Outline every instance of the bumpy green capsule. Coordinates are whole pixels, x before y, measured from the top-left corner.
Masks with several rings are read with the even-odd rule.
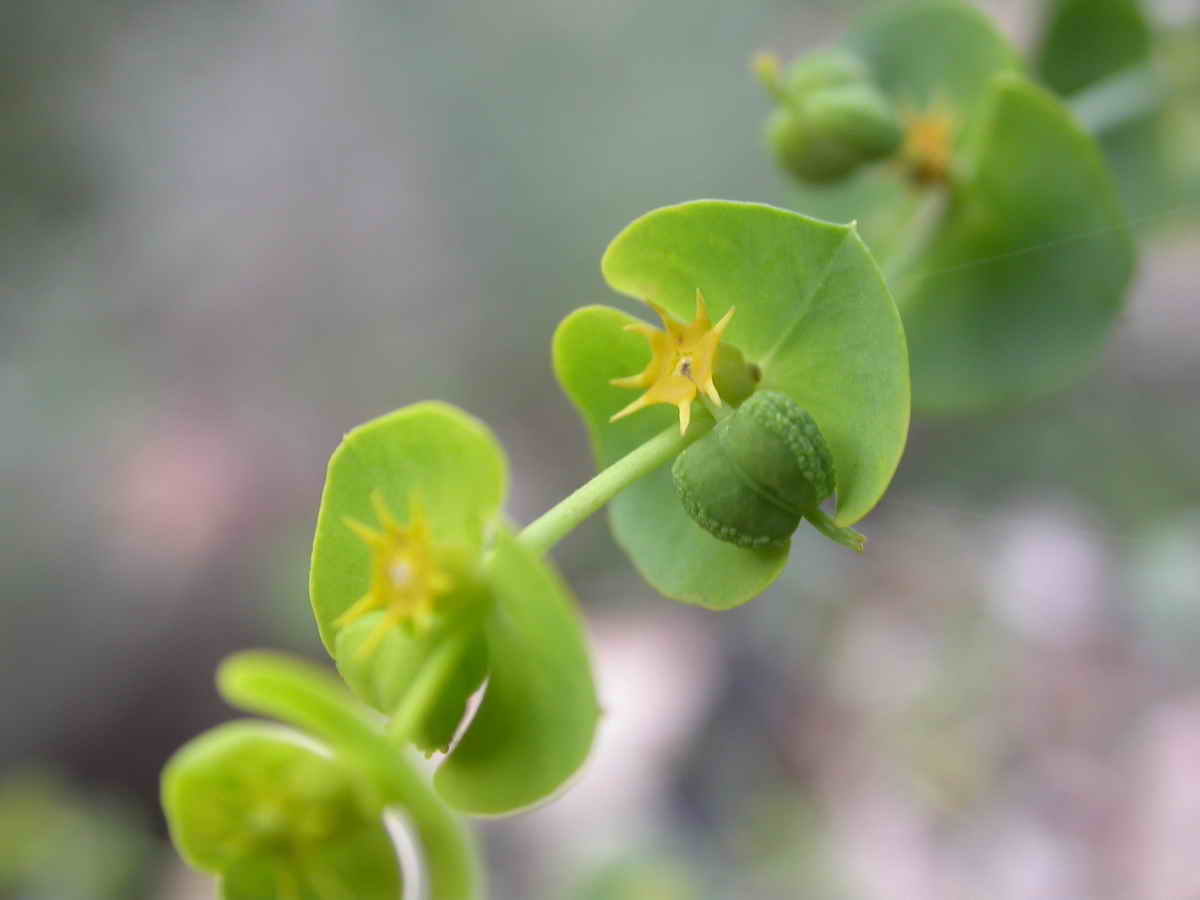
[[[782,166],[805,181],[826,183],[846,177],[862,165],[889,157],[897,152],[903,142],[903,130],[898,114],[888,99],[871,83],[869,72],[861,61],[846,53],[826,53],[797,62],[781,77],[776,64],[767,58],[757,64],[759,75],[780,103],[768,121],[767,140]]]
[[[711,433],[676,457],[672,472],[677,495],[691,518],[717,538],[747,548],[766,548],[784,545],[805,517],[827,536],[856,550],[862,550],[863,538],[852,530],[836,527],[819,506],[833,494],[836,482],[833,458],[817,425],[810,415],[786,394],[767,390],[754,393],[736,412],[719,423]]]

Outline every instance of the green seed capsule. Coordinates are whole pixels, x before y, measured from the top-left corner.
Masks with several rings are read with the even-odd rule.
[[[834,460],[814,419],[791,398],[774,390],[757,391],[709,434],[677,456],[672,471],[676,492],[685,510],[696,523],[719,539],[750,549],[777,547],[786,543],[805,518],[826,536],[855,550],[862,550],[863,537],[850,529],[836,526],[819,506],[833,494],[835,486]]]
[[[804,516],[832,494],[834,485],[833,459],[813,418],[786,395],[769,390],[755,393],[731,416],[720,423],[713,432],[683,452],[674,462],[673,475],[676,491],[685,509],[698,524],[720,539],[751,549],[785,544]]]
[[[781,78],[771,66],[764,67],[760,73],[780,103],[767,123],[767,140],[781,166],[805,181],[827,183],[845,178],[861,166],[894,155],[902,144],[903,130],[897,113],[891,103],[870,81],[870,73],[861,61],[845,53],[826,53],[794,63]]]
[[[807,96],[818,90],[849,84],[867,82],[870,74],[866,64],[858,57],[842,50],[830,50],[811,53],[789,65],[781,78],[783,90],[794,97]]]
[[[858,156],[859,161],[864,163],[892,155],[898,150],[903,139],[903,131],[898,115],[880,92],[866,82],[830,88],[811,95],[806,105],[805,114],[814,132],[842,142]]]

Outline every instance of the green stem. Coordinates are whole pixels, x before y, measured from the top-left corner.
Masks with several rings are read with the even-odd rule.
[[[1125,69],[1094,83],[1069,98],[1068,105],[1084,129],[1093,136],[1097,136],[1154,111],[1162,104],[1166,91],[1150,64],[1145,64]]]
[[[519,540],[528,549],[539,555],[543,554],[626,487],[668,462],[689,445],[711,430],[713,423],[706,417],[693,418],[686,434],[680,435],[676,426],[671,426],[600,472],[529,525],[520,533]]]
[[[759,80],[763,84],[775,100],[787,105],[791,105],[792,99],[782,85],[779,59],[772,54],[768,53],[758,53],[752,61],[752,68]]]
[[[393,742],[402,745],[410,739],[425,713],[437,699],[444,686],[461,662],[470,646],[473,635],[468,631],[460,629],[444,640],[426,661],[405,693],[394,713],[387,730]]]
[[[856,552],[863,552],[866,541],[865,536],[851,528],[847,527],[837,526],[834,522],[824,511],[818,509],[805,515],[806,519],[821,533],[832,540]]]
[[[309,663],[270,652],[239,653],[224,662],[218,672],[218,687],[227,700],[243,709],[284,720],[322,739],[343,759],[360,769],[380,795],[384,805],[403,810],[414,828],[426,870],[429,900],[474,900],[484,895],[481,859],[473,837],[460,820],[436,796],[408,753],[399,751],[365,716],[337,678]]]
[[[733,408],[726,404],[716,405],[709,396],[701,394],[702,400],[705,407],[713,418],[718,423],[731,416],[734,412]]]

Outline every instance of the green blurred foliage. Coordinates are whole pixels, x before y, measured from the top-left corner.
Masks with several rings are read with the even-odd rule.
[[[1066,97],[1087,102],[1087,91],[1110,91],[1118,104],[1123,89],[1136,105],[1138,96],[1148,98],[1141,110],[1103,131],[1099,139],[1117,178],[1125,206],[1139,231],[1153,230],[1182,216],[1194,219],[1200,212],[1200,165],[1191,151],[1200,129],[1200,17],[1169,28],[1152,21],[1150,6],[1134,0],[1055,0],[1046,5],[1040,38],[1034,53],[1034,67],[1045,84]]]
[[[146,895],[153,873],[152,865],[160,849],[142,816],[119,796],[79,790],[59,775],[43,768],[11,768],[0,781],[0,896],[30,900],[115,900]]]

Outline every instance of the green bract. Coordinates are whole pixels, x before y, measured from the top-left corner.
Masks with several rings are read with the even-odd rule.
[[[325,900],[332,897],[392,899],[400,895],[401,876],[392,841],[383,823],[381,805],[341,761],[313,748],[300,734],[279,726],[246,721],[227,724],[196,738],[176,753],[163,772],[162,797],[175,846],[192,866],[222,876],[221,896],[233,900]]]
[[[463,811],[494,815],[532,804],[552,792],[578,768],[590,748],[598,713],[582,627],[562,583],[546,564],[514,540],[497,518],[505,493],[506,465],[501,448],[482,424],[450,406],[424,402],[387,415],[351,430],[331,458],[317,525],[310,580],[313,607],[324,643],[354,691],[372,706],[404,722],[398,727],[423,750],[446,749],[462,719],[467,699],[487,674],[488,682],[479,710],[434,779],[446,800]],[[391,627],[372,652],[362,653],[362,644],[384,616],[377,612],[342,628],[334,623],[369,590],[372,568],[371,550],[345,521],[373,522],[372,494],[377,492],[400,522],[408,522],[413,497],[420,498],[431,541],[452,586],[437,601],[443,610],[427,628]]]
[[[895,283],[913,358],[914,392],[924,407],[934,411],[955,411],[1032,396],[1064,385],[1090,365],[1107,339],[1132,273],[1133,250],[1112,185],[1093,141],[1078,129],[1052,95],[1016,75],[1002,75],[994,79],[982,110],[982,125],[963,158],[971,179],[955,192],[944,221],[919,262]]]
[[[1133,0],[1056,0],[1048,3],[1034,64],[1040,78],[1054,91],[1067,97],[1070,105],[1091,132],[1095,134],[1115,174],[1125,208],[1141,230],[1155,229],[1186,215],[1195,215],[1200,194],[1200,168],[1193,149],[1200,108],[1200,29],[1197,23],[1156,31],[1143,4]]]
[[[482,880],[472,842],[459,823],[431,791],[407,752],[379,730],[378,716],[355,700],[335,676],[309,663],[272,653],[248,652],[235,655],[223,663],[218,673],[218,685],[223,696],[231,703],[248,711],[278,718],[316,737],[365,783],[383,806],[403,811],[419,850],[428,900],[467,900],[479,895]]]
[[[1132,272],[1133,250],[1110,176],[1093,141],[1056,99],[1026,79],[1015,51],[980,12],[963,3],[939,0],[894,7],[867,19],[849,33],[843,45],[870,69],[874,82],[906,115],[910,139],[923,128],[934,145],[939,115],[948,129],[946,178],[923,185],[912,184],[903,166],[881,165],[842,186],[805,192],[798,205],[833,218],[861,220],[869,242],[883,257],[911,345],[914,405],[930,412],[957,412],[1018,400],[1061,387],[1092,362],[1113,323]],[[913,140],[906,140],[903,158],[911,165]],[[909,219],[897,218],[897,207],[915,211]]]
[[[769,206],[718,201],[697,201],[654,211],[633,222],[609,246],[602,263],[603,274],[614,290],[657,303],[682,321],[691,318],[697,288],[703,292],[714,319],[737,306],[723,338],[761,371],[760,386],[787,394],[814,417],[833,455],[838,476],[836,524],[846,526],[864,517],[884,492],[898,463],[907,435],[909,404],[906,349],[898,315],[877,268],[853,227],[829,224]],[[614,535],[647,580],[667,596],[717,609],[733,607],[757,595],[775,579],[786,560],[787,546],[755,551],[720,541],[692,521],[676,499],[669,469],[664,467],[627,488],[609,506]],[[561,324],[553,340],[556,376],[587,424],[598,465],[605,467],[677,421],[672,408],[656,405],[613,423],[608,419],[630,401],[630,392],[610,385],[609,380],[641,371],[650,355],[645,338],[623,328],[639,320],[609,307],[590,307],[576,311]],[[697,404],[694,425],[698,438],[713,421]]]
[[[1042,30],[1037,56],[1036,67],[1045,83],[1060,94],[1070,95],[1116,73],[1149,61],[1153,38],[1150,26],[1137,0],[1049,0],[1044,6],[1048,14]]]

